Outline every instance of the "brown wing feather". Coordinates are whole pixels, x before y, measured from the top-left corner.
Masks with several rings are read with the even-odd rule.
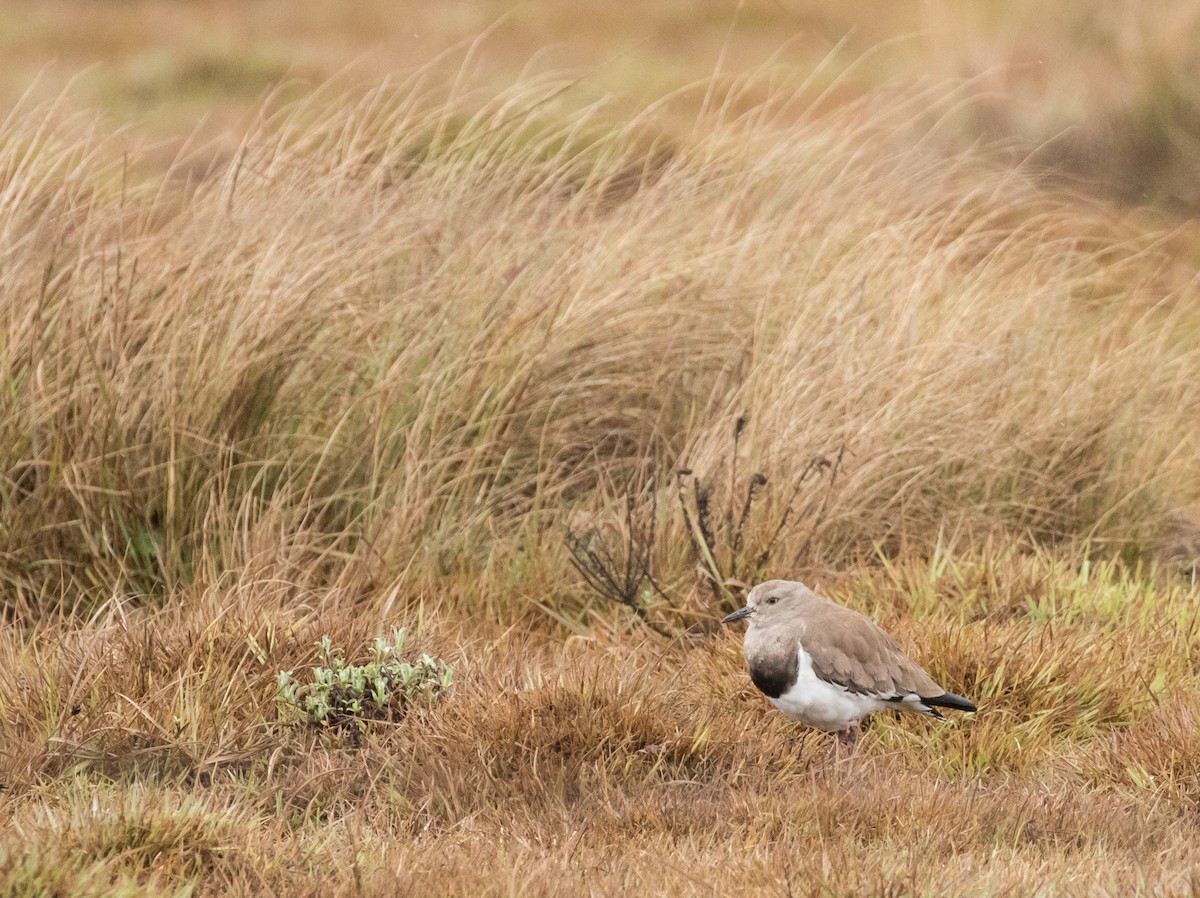
[[[853,692],[864,694],[938,696],[944,692],[918,665],[907,658],[897,642],[868,618],[854,611],[829,602],[818,611],[810,612],[806,628],[808,636],[803,646],[812,658],[814,672],[821,678],[841,685]]]

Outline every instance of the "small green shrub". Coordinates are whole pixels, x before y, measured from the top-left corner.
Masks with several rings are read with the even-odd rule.
[[[298,716],[312,726],[351,730],[356,736],[372,720],[395,722],[402,718],[411,705],[432,704],[442,699],[452,687],[452,668],[424,653],[415,661],[407,661],[402,657],[405,634],[404,629],[395,629],[390,642],[382,637],[375,638],[370,663],[362,665],[347,664],[340,656],[341,651],[333,647],[327,635],[315,643],[321,654],[322,665],[313,667],[311,681],[303,684],[295,678],[291,670],[279,673],[277,698],[284,718]]]

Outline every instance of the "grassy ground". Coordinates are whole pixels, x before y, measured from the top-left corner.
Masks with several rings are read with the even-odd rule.
[[[626,104],[591,106],[589,86],[530,77],[507,89],[467,76],[454,88],[433,70],[411,85],[342,93],[331,87],[275,111],[227,149],[163,150],[138,130],[111,135],[109,105],[99,121],[29,97],[0,131],[0,602],[0,894],[440,894],[1194,894],[1197,889],[1197,720],[1200,311],[1192,234],[1054,185],[990,148],[961,149],[963,92],[856,86],[834,104],[752,80],[739,91],[632,114]],[[952,722],[876,719],[853,759],[830,764],[825,741],[775,714],[744,676],[737,636],[716,627],[744,581],[798,576],[883,623],[947,688],[974,698],[981,712]],[[450,698],[350,739],[281,721],[275,678],[316,664],[322,635],[358,661],[393,626],[456,670]],[[575,565],[587,551],[634,575],[607,599],[590,593]],[[88,6],[79,13],[107,21],[117,7]],[[238,28],[275,7],[250,4]],[[176,24],[219,7],[181,8]]]

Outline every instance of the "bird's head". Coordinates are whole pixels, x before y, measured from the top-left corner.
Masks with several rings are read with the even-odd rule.
[[[742,620],[748,620],[750,628],[768,627],[775,623],[795,619],[803,613],[804,606],[816,596],[808,587],[798,581],[770,580],[755,586],[748,595],[745,606],[723,618],[722,623],[727,624]]]

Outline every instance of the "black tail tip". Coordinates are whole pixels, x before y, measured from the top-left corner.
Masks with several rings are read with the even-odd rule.
[[[977,711],[976,705],[966,698],[953,693],[946,692],[939,696],[930,698],[922,698],[922,702],[927,705],[932,706],[943,707],[966,712],[973,712]]]

